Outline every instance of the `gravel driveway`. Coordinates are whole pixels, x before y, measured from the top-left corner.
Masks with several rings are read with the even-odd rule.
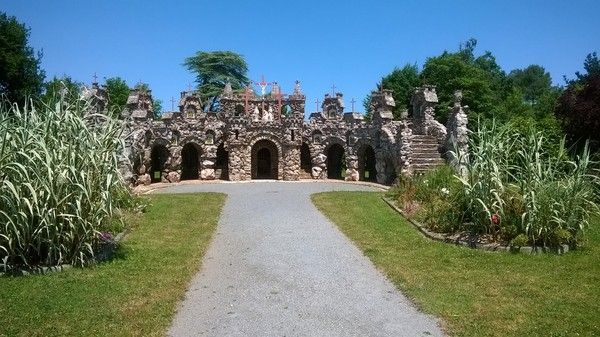
[[[224,192],[228,195],[215,236],[204,258],[200,272],[195,276],[168,332],[173,336],[438,336],[443,335],[434,318],[418,311],[331,222],[324,217],[310,201],[310,195],[317,192],[339,190],[354,190],[371,191],[377,189],[365,185],[325,182],[265,182],[178,185],[157,190],[152,193]]]

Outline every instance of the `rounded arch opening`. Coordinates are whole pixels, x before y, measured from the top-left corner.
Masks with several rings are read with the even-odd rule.
[[[279,158],[277,146],[271,140],[263,139],[253,144],[251,151],[251,173],[252,179],[278,179],[278,170]]]
[[[371,145],[366,144],[361,146],[358,153],[358,161],[359,177],[361,181],[368,181],[375,182],[377,178],[376,166],[376,162],[375,151]]]
[[[343,179],[345,174],[346,165],[345,164],[345,153],[344,148],[340,144],[334,143],[327,150],[327,175],[328,179]]]
[[[181,154],[182,166],[181,180],[186,180],[199,179],[199,163],[200,153],[199,146],[192,143],[188,143],[183,146]]]
[[[223,142],[217,147],[215,167],[216,170],[215,175],[218,179],[227,180],[229,179],[228,172],[229,155],[227,149],[226,151]]]
[[[307,173],[311,173],[312,163],[309,145],[307,143],[303,142],[301,146],[300,157],[301,169]]]
[[[158,144],[153,146],[151,153],[151,182],[161,182],[162,174],[165,168],[165,165],[170,155],[169,151],[165,145],[161,144]]]

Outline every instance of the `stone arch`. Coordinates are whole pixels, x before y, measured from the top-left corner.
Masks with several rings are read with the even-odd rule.
[[[305,171],[305,172],[310,174],[311,172],[312,166],[312,162],[311,158],[312,158],[309,145],[305,142],[303,142],[301,146],[300,153],[300,164],[301,170]]]
[[[163,174],[165,172],[166,166],[170,156],[170,153],[165,143],[163,142],[155,142],[152,147],[150,156],[151,166],[150,174],[151,176],[151,182],[161,182]]]
[[[229,152],[226,150],[224,142],[221,142],[217,148],[216,152],[215,169],[215,175],[218,179],[227,180],[229,179]]]
[[[257,140],[252,146],[251,151],[251,175],[252,179],[278,179],[279,174],[280,152],[276,144],[272,140],[266,139]]]
[[[374,149],[372,145],[367,143],[362,143],[358,148],[357,155],[358,159],[358,163],[359,179],[362,181],[377,181],[376,158]]]
[[[205,135],[205,139],[204,144],[208,145],[212,145],[215,144],[216,140],[216,133],[214,130],[208,129],[210,130],[206,130]]]
[[[245,107],[241,104],[236,104],[234,110],[234,116],[238,117],[239,116],[243,116],[245,113]]]
[[[338,139],[334,139],[329,142],[325,149],[325,154],[327,157],[326,163],[327,167],[327,179],[344,179],[345,172],[346,166],[345,149],[343,145],[343,141]]]
[[[200,164],[201,152],[201,147],[197,144],[192,142],[188,142],[183,145],[181,152],[181,180],[186,180],[199,179]]]
[[[323,140],[323,135],[321,131],[319,130],[314,130],[311,135],[313,143],[318,144],[322,142]]]

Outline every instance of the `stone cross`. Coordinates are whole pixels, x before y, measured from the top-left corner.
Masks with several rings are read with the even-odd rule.
[[[354,107],[354,103],[356,102],[353,97],[351,101],[352,107],[352,112],[355,112]]]
[[[316,112],[319,112],[319,104],[320,102],[318,98],[315,102],[316,104],[317,109]]]

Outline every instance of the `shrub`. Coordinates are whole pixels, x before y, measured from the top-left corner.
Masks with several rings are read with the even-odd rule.
[[[497,128],[494,124],[490,126],[482,125],[470,138],[470,156],[459,158],[464,169],[464,175],[459,178],[463,186],[457,206],[463,210],[465,218],[473,223],[472,231],[497,235],[509,240],[523,233],[532,245],[553,246],[565,243],[575,244],[577,236],[588,224],[588,220],[592,213],[598,212],[595,202],[594,185],[598,183],[598,178],[590,173],[590,158],[587,146],[582,154],[574,159],[569,157],[563,141],[558,144],[549,144],[543,134],[532,129],[525,133],[519,133],[507,128]]]
[[[49,266],[69,263],[79,267],[94,261],[94,251],[101,242],[100,232],[107,228],[113,228],[120,203],[128,203],[130,196],[119,175],[117,154],[121,146],[120,135],[122,129],[120,122],[100,114],[88,113],[93,108],[80,102],[70,103],[60,101],[54,107],[46,106],[38,110],[27,106],[21,110],[17,105],[10,105],[5,102],[0,109],[0,250],[0,260],[5,270],[16,268],[29,268],[41,265]]]

